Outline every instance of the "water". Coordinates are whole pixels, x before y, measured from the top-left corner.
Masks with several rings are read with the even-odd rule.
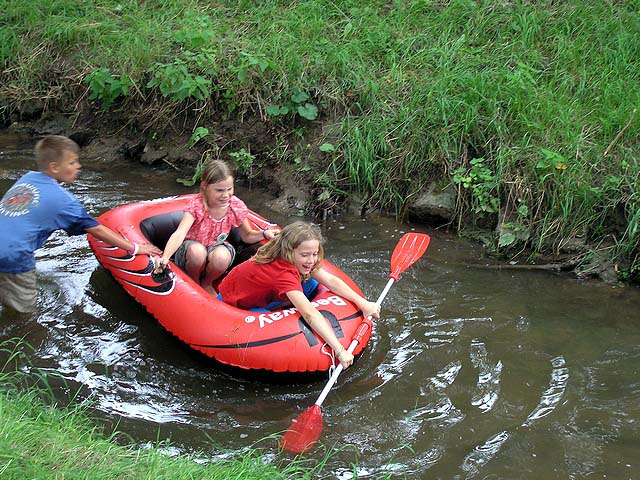
[[[342,218],[326,226],[328,257],[353,278],[370,298],[375,300],[386,283],[391,253],[402,232],[412,229],[429,233],[433,239],[423,259],[406,272],[388,295],[368,349],[356,365],[344,372],[323,404],[324,426],[318,447],[307,455],[320,461],[329,447],[342,448],[327,463],[325,478],[351,479],[355,468],[359,478],[453,478],[457,479],[514,478],[550,479],[611,478],[639,478],[637,455],[640,445],[640,320],[640,292],[637,288],[611,286],[544,272],[497,269],[477,246],[422,226],[397,224],[385,218]],[[98,264],[84,238],[56,234],[38,254],[39,303],[35,315],[19,319],[0,309],[0,340],[23,335],[33,346],[32,363],[64,378],[53,382],[62,400],[70,395],[91,399],[97,416],[142,443],[166,439],[182,451],[201,451],[210,457],[256,445],[278,456],[274,436],[287,428],[293,418],[311,406],[325,384],[275,385],[231,377],[196,359],[164,332],[144,310],[131,300]],[[82,159],[84,170],[72,189],[91,213],[97,215],[119,204],[192,191],[174,182],[178,175],[102,158]],[[0,193],[4,191],[31,166],[33,139],[0,130]],[[239,188],[237,194],[266,217],[283,225],[291,220],[267,207],[273,199],[264,192]]]

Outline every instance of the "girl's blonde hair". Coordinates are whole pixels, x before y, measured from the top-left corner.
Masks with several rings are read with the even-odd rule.
[[[320,228],[316,225],[306,222],[300,221],[296,221],[284,227],[278,235],[277,235],[266,244],[259,248],[254,257],[254,261],[259,264],[265,264],[281,258],[292,264],[294,263],[294,250],[302,243],[309,240],[315,240],[319,242],[318,258],[315,264],[311,270],[311,274],[320,268],[324,257],[324,250],[323,246],[324,240]],[[308,280],[309,275],[302,276],[302,281]]]

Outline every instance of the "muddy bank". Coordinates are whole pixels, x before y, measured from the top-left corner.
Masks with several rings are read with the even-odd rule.
[[[288,215],[307,215],[322,221],[337,215],[366,216],[381,213],[369,206],[366,200],[356,196],[336,195],[325,198],[315,185],[314,178],[326,165],[321,162],[303,167],[275,160],[273,153],[276,148],[293,149],[300,143],[308,145],[321,137],[322,123],[318,122],[306,126],[304,137],[283,135],[283,131],[256,117],[241,119],[225,119],[207,124],[209,132],[206,139],[193,143],[191,126],[185,124],[181,129],[172,124],[161,133],[151,129],[146,130],[129,119],[113,114],[69,115],[47,111],[37,105],[25,105],[22,110],[3,120],[3,128],[32,135],[59,134],[69,136],[81,146],[83,157],[98,160],[124,160],[143,164],[153,169],[179,171],[187,180],[191,177],[198,162],[206,155],[237,163],[229,154],[246,148],[254,158],[254,168],[238,174],[238,182],[268,191],[278,199],[270,206]],[[560,246],[556,255],[534,255],[525,250],[508,259],[491,250],[491,243],[481,241],[488,231],[471,233],[472,238],[485,245],[485,258],[470,259],[473,267],[496,269],[528,269],[567,273],[582,278],[597,278],[608,283],[618,283],[618,266],[598,254],[582,239],[576,238]],[[415,199],[408,201],[404,218],[416,224],[452,231],[461,226],[454,224],[458,193],[452,185],[440,186],[435,182],[426,187]],[[288,145],[281,145],[283,139],[287,139]]]

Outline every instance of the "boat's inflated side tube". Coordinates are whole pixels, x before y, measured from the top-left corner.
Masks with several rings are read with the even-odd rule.
[[[192,349],[228,367],[270,376],[310,375],[328,371],[335,361],[328,353],[321,338],[310,328],[295,308],[286,308],[265,312],[252,312],[227,305],[208,293],[172,262],[162,275],[155,274],[153,259],[147,255],[132,255],[124,250],[105,243],[90,235],[89,242],[98,260],[114,277],[127,293],[139,302],[169,332]],[[162,249],[180,222],[184,210],[193,194],[126,205],[107,211],[99,217],[100,223],[118,232],[132,242],[141,243],[150,242]],[[343,346],[347,348],[363,323],[367,323],[357,306],[321,286],[313,300],[314,305],[328,321]],[[242,244],[238,230],[230,235],[229,240],[238,249],[237,262],[249,258],[263,242],[251,245]],[[362,293],[353,280],[325,259],[322,267],[338,276],[356,291]],[[249,222],[252,227],[262,230],[276,226],[254,212],[250,212]],[[358,356],[367,345],[372,331],[369,327],[353,353]]]

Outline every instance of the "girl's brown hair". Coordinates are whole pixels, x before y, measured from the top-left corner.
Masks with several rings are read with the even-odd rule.
[[[235,178],[235,172],[227,163],[221,160],[216,160],[208,159],[205,163],[200,184],[200,193],[204,193],[204,191],[208,185],[216,183],[230,177]]]
[[[296,221],[284,227],[278,235],[277,235],[266,244],[259,248],[254,257],[254,261],[259,264],[269,263],[279,258],[281,258],[293,264],[294,262],[294,249],[304,242],[310,240],[315,240],[319,242],[318,258],[311,272],[313,272],[320,268],[324,257],[324,250],[323,246],[324,240],[320,228],[316,225],[301,221]],[[303,276],[302,281],[308,280],[309,275]]]

